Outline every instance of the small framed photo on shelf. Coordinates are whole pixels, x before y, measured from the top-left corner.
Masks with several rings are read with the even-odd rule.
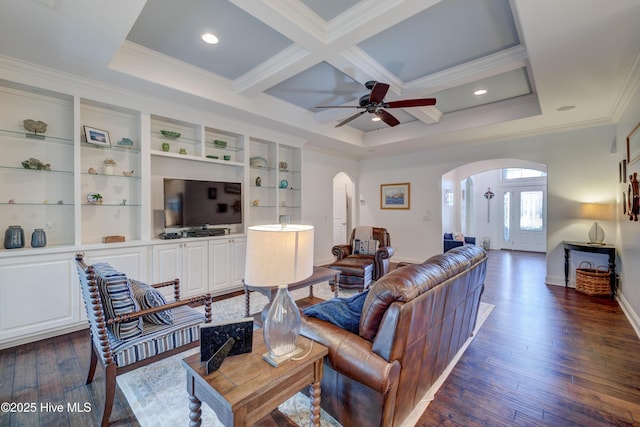
[[[83,126],[86,142],[92,144],[100,146],[110,147],[111,145],[108,131],[102,130],[95,128],[87,126]]]
[[[380,184],[380,209],[410,209],[410,183],[398,183],[394,184]]]

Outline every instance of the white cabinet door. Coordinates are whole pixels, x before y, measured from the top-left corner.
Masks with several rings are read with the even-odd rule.
[[[180,277],[181,281],[181,297],[187,297],[201,295],[208,292],[208,242],[190,242],[183,245],[183,271]]]
[[[153,247],[153,283],[171,280],[176,278],[180,279],[180,283],[181,297],[187,297],[204,294],[208,291],[208,249],[207,242],[189,242],[185,243],[181,243],[157,245]],[[172,299],[173,291],[168,289],[163,290],[164,295]]]
[[[228,292],[242,289],[242,282],[244,275],[244,264],[246,248],[246,237],[235,237],[210,241],[210,254],[209,259],[210,271],[209,288],[213,295],[217,295]]]
[[[53,331],[80,326],[80,297],[79,286],[73,253],[62,253],[51,255],[34,255],[27,257],[9,257],[0,259],[0,349],[9,346],[6,342],[18,338],[26,341],[33,341],[27,337],[36,338],[50,336]]]
[[[245,271],[246,245],[246,236],[241,238],[234,238],[232,243],[233,269],[231,273],[231,285],[235,288],[242,288]]]

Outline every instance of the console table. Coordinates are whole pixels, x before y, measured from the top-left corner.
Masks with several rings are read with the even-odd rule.
[[[564,263],[565,287],[568,287],[569,262],[571,250],[583,252],[604,254],[608,255],[608,265],[610,277],[609,276],[612,298],[615,297],[616,285],[616,248],[614,245],[606,244],[591,244],[583,242],[567,241],[563,241],[564,249]]]

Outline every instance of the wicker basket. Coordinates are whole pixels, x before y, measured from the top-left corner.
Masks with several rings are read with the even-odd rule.
[[[608,267],[604,266],[600,266],[594,269],[593,263],[586,261],[582,261],[576,271],[576,290],[591,296],[606,296],[611,295],[610,274]],[[584,264],[587,268],[583,268]]]

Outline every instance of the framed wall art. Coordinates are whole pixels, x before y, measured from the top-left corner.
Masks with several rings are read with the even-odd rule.
[[[638,123],[628,135],[626,139],[627,145],[626,144],[627,152],[627,164],[630,165],[639,160],[640,160],[640,123]]]
[[[410,183],[397,183],[395,184],[381,184],[380,189],[380,209],[410,209]]]
[[[87,126],[83,126],[84,132],[86,138],[86,142],[92,144],[103,146],[110,147],[110,140],[108,131],[102,130]]]

